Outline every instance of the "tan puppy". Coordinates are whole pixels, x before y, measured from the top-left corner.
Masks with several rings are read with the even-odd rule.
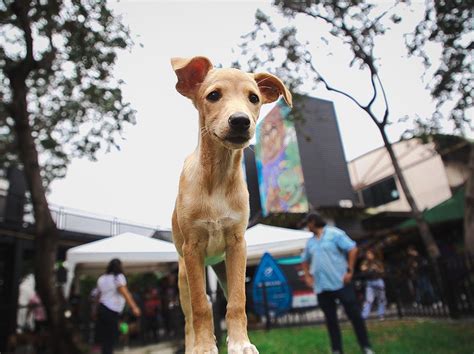
[[[245,292],[246,246],[244,236],[249,216],[249,197],[241,166],[243,151],[253,136],[261,105],[275,101],[282,94],[288,104],[292,104],[291,94],[277,77],[265,73],[251,74],[235,69],[214,69],[209,59],[201,56],[187,59],[174,58],[170,61],[178,78],[177,91],[192,100],[199,113],[199,139],[197,148],[185,161],[179,184],[179,190],[172,221],[173,239],[180,257],[179,264],[179,284],[181,304],[185,317],[186,353],[218,353],[213,332],[213,322],[211,310],[205,291],[205,265],[212,265],[228,300],[226,319],[228,332],[228,350],[230,354],[259,352],[249,341],[247,333],[247,319],[245,311],[246,296]]]

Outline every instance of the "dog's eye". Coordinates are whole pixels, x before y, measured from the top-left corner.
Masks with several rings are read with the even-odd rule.
[[[254,104],[257,104],[259,101],[259,97],[255,94],[254,93],[250,93],[249,96],[249,101]]]
[[[216,91],[213,91],[207,95],[206,99],[212,102],[215,102],[219,100],[222,96],[220,92]]]

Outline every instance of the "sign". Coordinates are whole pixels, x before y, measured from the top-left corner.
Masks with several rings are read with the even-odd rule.
[[[256,139],[255,152],[262,212],[264,216],[273,213],[302,213],[308,211],[308,202],[304,186],[304,182],[296,131],[293,121],[289,117],[290,109],[281,99],[265,118],[259,121],[256,128]]]
[[[284,274],[274,259],[269,253],[265,253],[262,258],[254,276],[252,294],[256,314],[263,316],[266,315],[266,309],[268,313],[277,316],[283,315],[292,307],[292,291]]]
[[[290,257],[278,259],[277,262],[281,270],[285,275],[288,282],[292,290],[292,308],[297,309],[313,307],[317,307],[317,298],[313,289],[307,286],[304,280],[304,270],[303,270],[301,257],[297,256],[295,257]]]

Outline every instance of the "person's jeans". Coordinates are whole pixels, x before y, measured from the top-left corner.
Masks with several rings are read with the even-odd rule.
[[[341,335],[337,313],[337,308],[336,299],[338,299],[343,306],[345,311],[353,326],[359,344],[361,348],[371,348],[364,319],[362,318],[359,303],[358,305],[355,292],[352,285],[347,285],[340,290],[332,291],[325,291],[318,294],[318,302],[325,316],[326,324],[330,337],[332,349],[333,352],[343,353]]]
[[[385,291],[385,284],[383,279],[376,279],[372,280],[369,280],[366,285],[365,300],[362,313],[362,317],[365,319],[369,316],[373,302],[376,300],[378,306],[377,310],[377,314],[379,317],[383,317],[385,313],[386,300]]]
[[[117,341],[119,332],[118,329],[119,317],[119,313],[116,312],[109,309],[104,305],[100,303],[98,310],[98,317],[96,325],[97,327],[96,339],[97,343],[101,345],[102,354],[112,354],[115,345]]]

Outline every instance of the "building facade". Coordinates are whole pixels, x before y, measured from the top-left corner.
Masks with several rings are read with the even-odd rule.
[[[434,141],[426,143],[419,139],[414,138],[409,140],[402,140],[392,145],[405,178],[417,205],[420,210],[429,209],[452,197],[454,191],[466,182],[468,175],[468,169],[465,161],[467,154],[466,150],[469,146],[461,142],[445,148],[440,149],[438,144]],[[395,174],[393,166],[385,146],[365,154],[349,162],[348,165],[352,186],[357,196],[357,202],[367,207],[372,214],[384,212],[409,212],[410,208],[399,182]]]
[[[299,95],[294,98],[294,108],[290,110],[282,100],[266,116],[260,119],[257,126],[255,146],[245,150],[245,169],[250,196],[251,214],[251,221],[260,218],[260,222],[276,226],[297,227],[302,216],[309,210],[319,210],[331,223],[349,230],[354,235],[361,231],[356,215],[361,210],[355,207],[355,196],[351,183],[333,103],[322,99]]]

